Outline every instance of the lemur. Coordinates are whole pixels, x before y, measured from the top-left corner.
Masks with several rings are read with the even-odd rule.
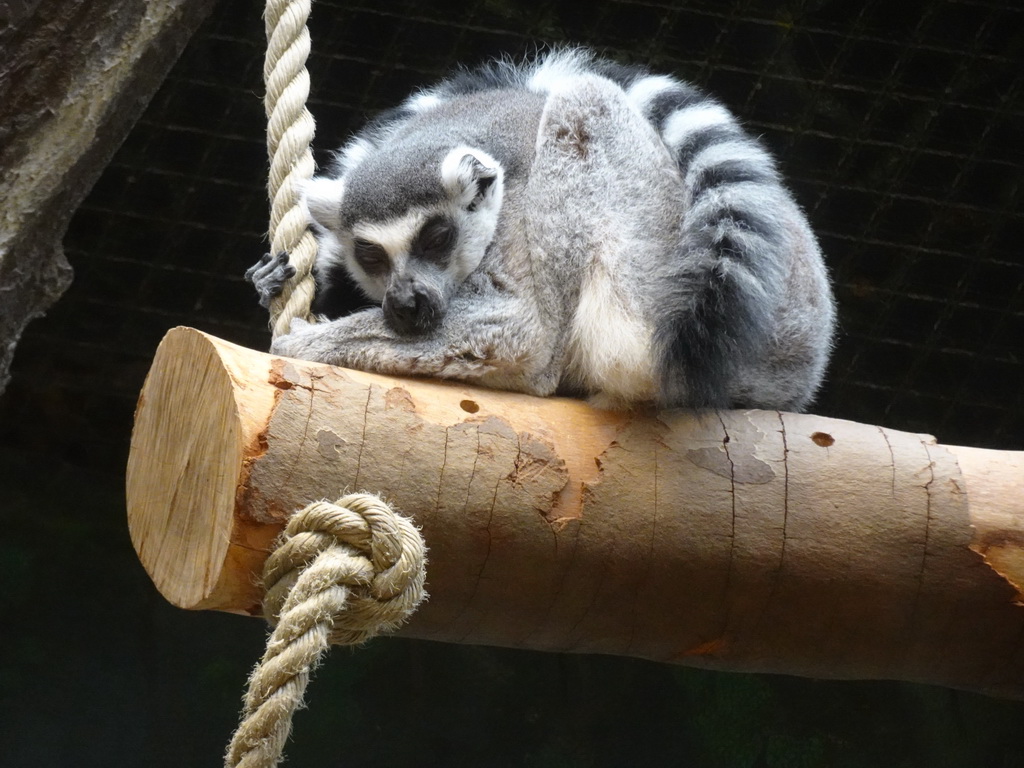
[[[602,59],[583,49],[562,49],[521,64],[499,61],[454,75],[377,117],[343,147],[327,172],[306,184],[302,197],[319,241],[314,311],[327,319],[314,325],[297,320],[272,346],[273,353],[383,373],[434,376],[539,395],[562,393],[589,397],[599,407],[742,407],[803,410],[819,388],[831,348],[836,310],[817,238],[782,180],[772,156],[720,103],[683,81]],[[267,255],[247,273],[266,305],[293,273],[285,255]],[[338,285],[349,278],[378,306],[339,317]]]

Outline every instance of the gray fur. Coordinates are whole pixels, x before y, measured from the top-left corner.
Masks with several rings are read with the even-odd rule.
[[[402,107],[373,124],[342,150],[332,172],[309,185],[305,199],[319,235],[318,289],[325,298],[340,274],[350,275],[370,298],[384,305],[314,325],[298,322],[272,345],[274,353],[389,374],[435,376],[540,395],[562,392],[588,396],[598,405],[620,408],[647,401],[666,407],[754,407],[802,410],[821,382],[831,345],[835,310],[820,251],[802,213],[778,178],[773,159],[716,103],[686,84],[594,59],[586,51],[559,51],[529,66],[498,65],[459,75],[409,99]],[[274,276],[264,269],[258,274],[272,291]],[[381,267],[377,242],[386,247],[385,267]],[[452,222],[455,233],[450,239],[440,222]]]

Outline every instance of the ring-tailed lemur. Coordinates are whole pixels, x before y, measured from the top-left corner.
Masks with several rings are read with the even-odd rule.
[[[816,239],[766,151],[721,104],[684,82],[596,58],[585,50],[560,50],[520,66],[502,61],[456,75],[381,115],[343,147],[329,173],[311,180],[303,195],[319,239],[315,313],[339,315],[336,286],[349,275],[380,306],[314,325],[298,321],[272,344],[274,353],[383,373],[437,376],[541,395],[559,392],[588,395],[599,405],[620,406],[646,402],[666,406],[804,409],[820,385],[835,325],[833,299]],[[247,273],[267,303],[292,273],[285,256],[267,256]]]

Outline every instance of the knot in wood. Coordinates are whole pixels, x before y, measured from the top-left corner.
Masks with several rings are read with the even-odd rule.
[[[310,504],[290,519],[276,549],[267,560],[263,576],[266,593],[263,612],[271,624],[292,623],[297,634],[315,622],[329,623],[331,644],[359,644],[378,634],[395,630],[406,621],[425,597],[425,545],[417,528],[406,518],[396,513],[380,498],[367,494],[351,494],[333,503],[323,501]]]

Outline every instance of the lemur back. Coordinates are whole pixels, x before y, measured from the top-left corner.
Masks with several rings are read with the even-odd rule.
[[[568,49],[521,66],[501,61],[457,74],[378,117],[342,149],[329,173],[311,183],[305,198],[321,239],[317,307],[328,313],[340,271],[354,278],[370,297],[383,303],[383,324],[356,351],[347,317],[287,335],[278,346],[283,352],[391,372],[447,376],[547,395],[559,391],[589,395],[605,406],[652,402],[664,406],[805,408],[821,381],[831,344],[834,309],[821,254],[804,216],[782,183],[772,157],[719,103],[679,80],[598,59],[584,51]],[[474,324],[489,328],[505,322],[504,335],[488,330],[482,347]],[[421,245],[446,241],[440,251]],[[271,292],[278,276],[263,283]],[[391,344],[390,356],[377,346]]]

